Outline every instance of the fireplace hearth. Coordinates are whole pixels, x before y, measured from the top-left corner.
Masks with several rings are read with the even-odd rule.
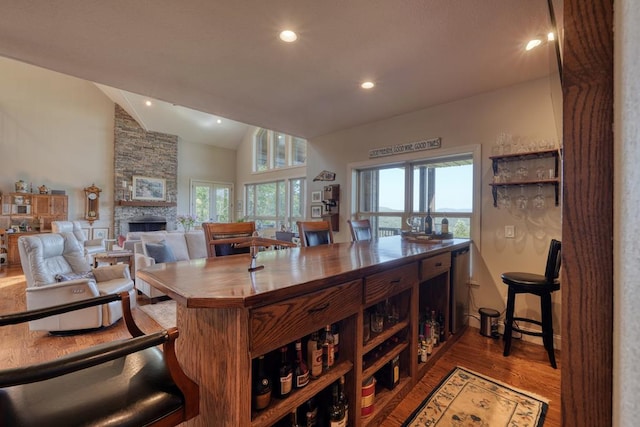
[[[165,217],[148,215],[133,217],[128,220],[129,232],[149,231],[155,231],[166,230],[167,222]]]

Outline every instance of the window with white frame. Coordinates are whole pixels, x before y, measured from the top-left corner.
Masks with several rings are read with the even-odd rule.
[[[305,193],[305,178],[294,178],[268,182],[248,184],[245,185],[245,221],[255,221],[257,230],[273,229],[277,230],[284,229],[295,231],[297,221],[303,220],[305,216],[304,208]]]
[[[307,142],[305,139],[266,129],[261,128],[256,132],[254,140],[254,172],[261,172],[274,169],[278,169],[295,166],[302,166],[306,164],[307,146]]]
[[[410,216],[426,216],[429,211],[437,229],[445,216],[449,222],[449,230],[457,238],[469,238],[471,234],[473,207],[474,176],[473,171],[473,155],[469,153],[445,158],[415,160],[401,163],[364,168],[356,171],[356,218],[369,218],[377,235],[382,236],[398,234]]]
[[[232,184],[204,181],[193,180],[191,183],[191,204],[190,213],[196,216],[196,224],[209,221],[216,222],[230,222],[232,217],[232,194],[233,188]]]

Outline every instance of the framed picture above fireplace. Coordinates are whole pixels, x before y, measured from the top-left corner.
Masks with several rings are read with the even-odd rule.
[[[166,180],[161,178],[155,178],[139,176],[133,176],[133,181],[132,200],[141,200],[162,201],[166,200]]]

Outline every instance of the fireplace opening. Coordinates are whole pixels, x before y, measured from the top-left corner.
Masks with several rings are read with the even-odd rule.
[[[166,224],[167,226],[166,218],[158,216],[147,215],[143,216],[140,216],[129,219],[128,224],[130,232],[136,232],[155,231],[166,230]]]

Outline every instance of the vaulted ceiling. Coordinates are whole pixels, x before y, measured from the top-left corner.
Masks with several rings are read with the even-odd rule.
[[[105,85],[105,93],[141,102],[148,97],[166,102],[165,113],[189,116],[192,124],[202,122],[206,140],[217,132],[220,140],[239,138],[245,123],[309,138],[535,79],[558,71],[551,45],[525,53],[524,46],[531,37],[551,31],[547,0],[399,0],[187,0],[183,1],[161,0],[58,0],[54,2],[43,0],[5,3],[0,14],[0,55]],[[153,109],[138,108],[141,118],[152,129],[168,120],[153,117]],[[298,32],[298,41],[288,44],[279,40],[278,33],[285,28]],[[364,91],[359,84],[366,79],[375,82],[375,88]],[[235,130],[214,125],[218,118],[231,119],[227,124]],[[561,15],[561,1],[554,1],[556,15]],[[183,125],[188,132],[194,125]]]

